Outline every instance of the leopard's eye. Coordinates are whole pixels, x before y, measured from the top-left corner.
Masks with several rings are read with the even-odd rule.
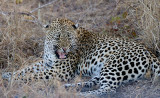
[[[69,35],[68,38],[70,40],[72,40],[72,36]]]
[[[65,36],[67,36],[67,38],[71,38],[71,35],[69,33]]]
[[[60,39],[56,37],[56,38],[53,39],[58,40]]]
[[[55,40],[59,40],[60,38],[60,34],[56,34],[54,37]]]
[[[67,34],[67,37],[70,37],[70,34]]]

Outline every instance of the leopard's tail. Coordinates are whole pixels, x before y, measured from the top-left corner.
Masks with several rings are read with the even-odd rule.
[[[13,78],[14,79],[15,79],[22,76],[22,77],[25,76],[27,71],[29,71],[33,73],[36,73],[40,71],[45,70],[45,67],[43,63],[43,60],[40,60],[36,62],[31,65],[30,65],[18,70],[19,71],[9,72],[2,72],[2,79],[5,79],[9,81]]]

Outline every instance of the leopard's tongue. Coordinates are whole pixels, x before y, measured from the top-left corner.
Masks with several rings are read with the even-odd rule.
[[[59,58],[61,59],[65,59],[66,57],[66,53],[62,52],[58,52]]]

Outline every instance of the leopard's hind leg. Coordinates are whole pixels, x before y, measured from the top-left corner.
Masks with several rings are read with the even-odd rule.
[[[117,72],[116,68],[115,68],[108,66],[103,68],[102,67],[101,74],[101,75],[99,79],[99,82],[98,82],[100,86],[97,90],[95,90],[83,92],[79,93],[82,95],[86,95],[84,96],[89,95],[100,95],[105,94],[110,92],[114,93],[112,92],[116,92],[116,88],[122,83],[122,79],[119,79],[118,75],[116,74]]]

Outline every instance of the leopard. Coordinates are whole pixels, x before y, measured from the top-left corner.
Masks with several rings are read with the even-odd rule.
[[[42,69],[38,67],[35,67],[35,63],[30,69],[34,68],[35,72],[29,71],[25,68],[21,73],[25,73],[29,72],[31,75],[28,77],[36,76],[35,80],[42,78],[40,74],[46,79],[48,80],[58,76],[60,79],[65,77],[66,73],[70,80],[71,79],[75,79],[70,77],[73,77],[78,76],[88,77],[92,78],[89,81],[76,83],[66,84],[63,86],[67,89],[77,87],[83,88],[84,87],[92,88],[98,85],[98,89],[86,91],[84,92],[80,92],[80,95],[98,95],[105,94],[111,92],[115,92],[118,87],[123,83],[126,83],[131,81],[135,81],[143,77],[148,71],[152,72],[153,79],[156,79],[160,74],[160,63],[157,57],[151,52],[143,45],[141,43],[123,38],[107,36],[106,34],[90,32],[82,27],[77,27],[71,20],[67,19],[61,19],[59,18],[52,21],[53,22],[49,24],[45,27],[47,28],[46,37],[44,45],[44,53],[43,62],[39,65],[43,66]],[[18,73],[18,76],[22,79],[24,75]],[[68,72],[69,70],[72,74],[67,74]],[[56,71],[60,69],[61,73]],[[63,73],[63,70],[68,71]],[[69,60],[72,58],[72,62]],[[63,66],[66,67],[62,69]],[[69,75],[74,75],[70,76]]]

